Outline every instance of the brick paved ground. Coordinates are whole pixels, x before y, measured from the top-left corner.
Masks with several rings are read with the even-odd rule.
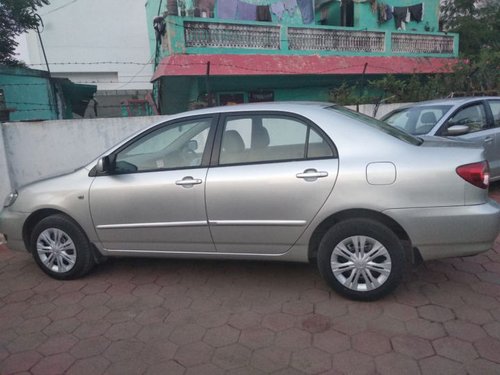
[[[14,253],[0,246],[0,374],[22,373],[43,374],[224,374],[313,374],[317,373],[334,374],[346,373],[361,374],[500,374],[500,236],[493,250],[475,257],[431,262],[413,271],[396,293],[381,301],[370,303],[359,303],[346,300],[329,291],[313,266],[301,264],[213,261],[114,259],[99,267],[85,279],[67,282],[53,281],[40,272],[28,254]],[[500,201],[500,185],[491,194]]]

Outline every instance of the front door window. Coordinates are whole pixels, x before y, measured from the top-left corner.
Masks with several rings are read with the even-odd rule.
[[[211,123],[211,119],[199,119],[180,123],[160,128],[147,134],[120,151],[116,156],[116,162],[115,173],[123,173],[151,171],[170,169],[200,167],[206,144]]]

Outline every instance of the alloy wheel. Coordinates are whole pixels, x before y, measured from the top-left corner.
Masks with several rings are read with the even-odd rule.
[[[41,232],[38,237],[36,245],[36,249],[39,257],[44,266],[51,271],[58,273],[64,273],[70,271],[75,266],[76,260],[76,248],[74,243],[70,236],[65,232],[56,228],[48,228]]]
[[[386,248],[378,241],[368,236],[357,235],[346,238],[336,245],[332,253],[330,261],[332,271],[334,276],[343,286],[352,290],[361,292],[373,290],[378,288],[386,282],[391,272],[392,264],[390,255]]]

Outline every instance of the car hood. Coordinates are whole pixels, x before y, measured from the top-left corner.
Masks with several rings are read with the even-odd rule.
[[[59,172],[60,173],[49,174],[40,179],[27,183],[18,187],[16,190],[21,191],[35,187],[44,185],[44,183],[59,179],[60,178],[67,176],[80,171],[84,169],[88,172],[89,171],[86,166],[82,167],[79,167],[75,169],[74,168]]]

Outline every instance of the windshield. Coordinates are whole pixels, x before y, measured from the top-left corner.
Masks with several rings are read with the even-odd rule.
[[[394,111],[381,119],[392,126],[400,129],[414,135],[423,135],[429,133],[437,123],[451,107],[446,105],[436,105],[432,106],[416,106]]]
[[[334,110],[354,119],[362,122],[369,126],[374,127],[380,130],[385,133],[390,135],[403,141],[415,145],[419,145],[424,141],[407,133],[395,127],[391,126],[384,122],[376,119],[372,117],[362,114],[341,106],[335,105],[327,108]]]

